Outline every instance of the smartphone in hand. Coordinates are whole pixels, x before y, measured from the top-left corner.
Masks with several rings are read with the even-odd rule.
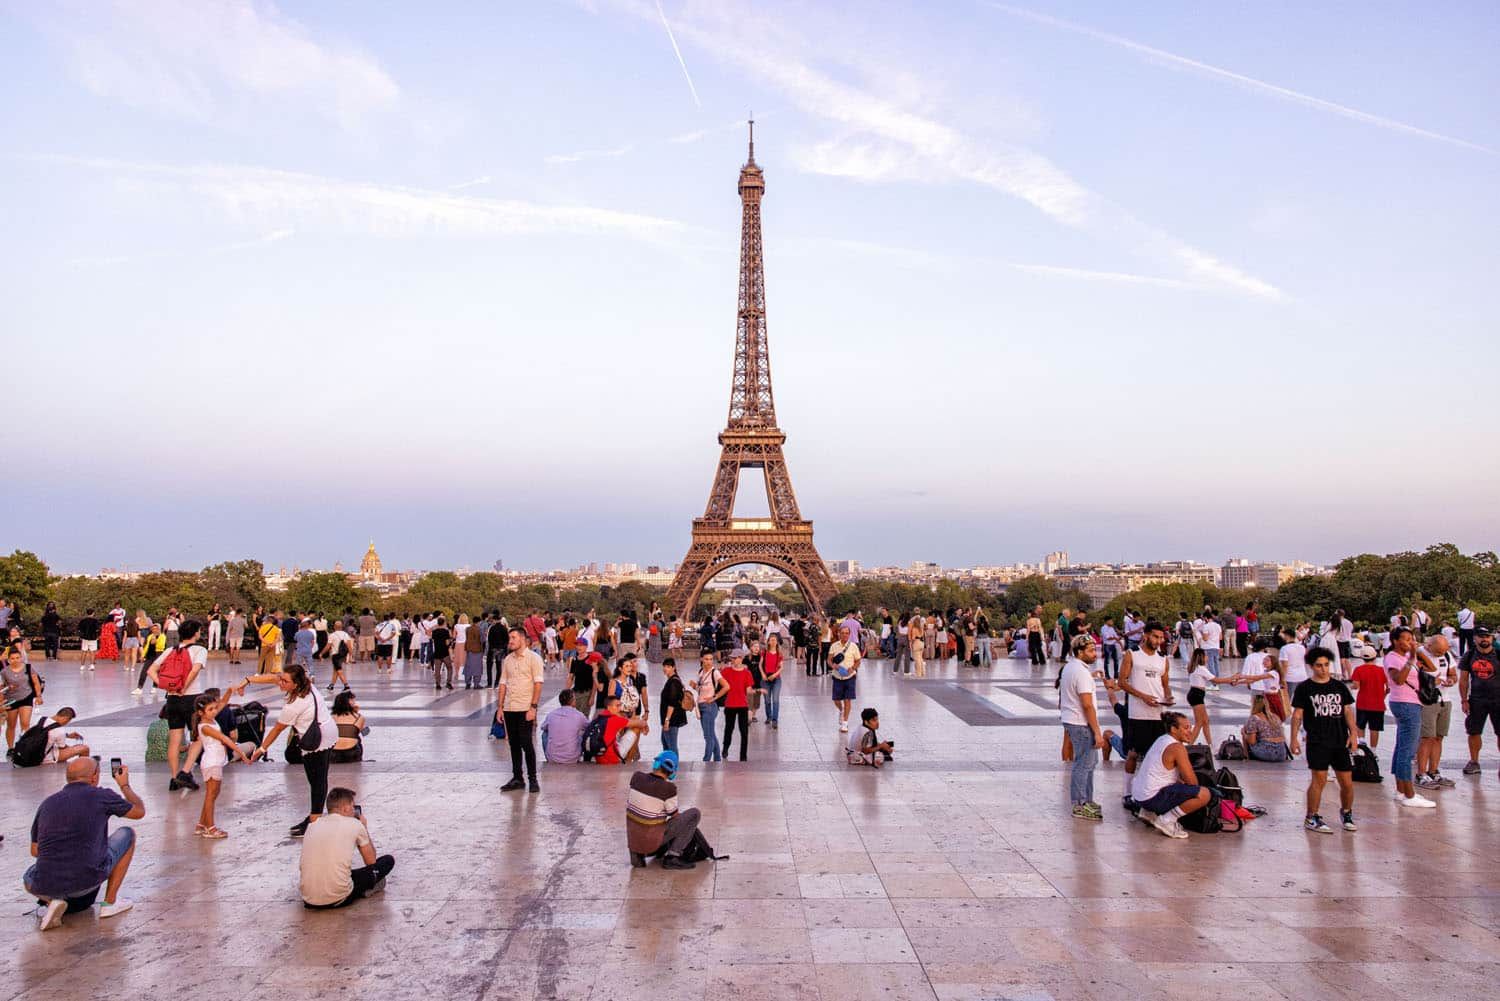
[[[123,767],[122,759],[118,757],[112,757],[110,763],[110,775],[117,779]]]

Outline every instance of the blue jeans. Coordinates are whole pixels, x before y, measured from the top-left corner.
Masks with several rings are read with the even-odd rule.
[[[23,875],[23,885],[27,892],[35,896],[50,899],[68,899],[67,913],[78,913],[92,906],[103,884],[90,887],[74,888],[62,893],[42,893],[32,888],[37,866],[32,864]],[[114,869],[135,844],[136,836],[134,828],[121,826],[109,834],[107,844],[108,868],[111,874]]]
[[[988,667],[992,666],[991,638],[987,635],[977,637],[978,648],[980,655],[980,667]]]
[[[431,662],[432,656],[432,643],[429,641],[420,644],[419,651],[419,663],[425,665]]]
[[[1106,677],[1117,677],[1119,670],[1119,647],[1106,642],[1102,647],[1103,670]],[[1113,675],[1109,669],[1113,664]]]
[[[722,756],[719,739],[716,730],[716,722],[720,712],[720,706],[716,703],[699,704],[700,720],[703,732],[705,745],[703,761],[722,761]]]
[[[783,680],[779,677],[765,683],[764,705],[767,722],[779,722],[780,690]]]
[[[1088,726],[1063,723],[1063,726],[1072,745],[1074,756],[1070,778],[1070,795],[1073,805],[1093,802],[1093,779],[1098,753],[1094,745],[1093,731]]]
[[[1413,764],[1421,725],[1421,705],[1417,703],[1390,702],[1388,707],[1397,722],[1397,737],[1392,757],[1391,772],[1397,781],[1412,782],[1414,778]]]
[[[664,725],[661,734],[661,741],[663,749],[678,752],[678,736],[677,732],[679,728],[668,725]]]
[[[1210,672],[1217,677],[1219,673],[1220,650],[1216,647],[1204,648],[1206,659],[1206,665]]]

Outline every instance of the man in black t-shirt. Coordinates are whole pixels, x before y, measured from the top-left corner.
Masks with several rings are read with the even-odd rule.
[[[601,655],[591,654],[587,657],[577,657],[570,661],[571,688],[574,694],[574,706],[581,712],[588,715],[595,706],[595,695],[598,683],[595,677],[596,663],[604,661]]]
[[[616,656],[623,656],[627,654],[636,654],[638,650],[638,637],[639,625],[633,611],[626,611],[618,620],[616,624],[620,647]]]
[[[443,689],[444,666],[447,670],[447,689],[452,691],[454,668],[451,652],[451,642],[452,634],[447,625],[445,616],[439,616],[436,626],[432,630],[430,640],[431,645],[432,667],[434,675],[435,691]]]
[[[1304,728],[1307,734],[1307,760],[1311,775],[1306,795],[1305,829],[1319,833],[1333,833],[1319,814],[1319,806],[1329,767],[1333,769],[1339,786],[1342,826],[1350,832],[1357,830],[1353,815],[1352,753],[1358,750],[1354,697],[1344,682],[1331,678],[1332,653],[1322,647],[1314,647],[1305,657],[1312,678],[1299,684],[1292,702],[1293,709],[1290,748],[1293,755],[1300,753],[1299,736]]]
[[[1478,774],[1480,770],[1478,760],[1485,723],[1488,719],[1500,743],[1500,653],[1496,650],[1493,635],[1489,628],[1481,627],[1474,631],[1473,640],[1458,666],[1461,707],[1465,714],[1465,725],[1470,759],[1462,771],[1466,775]]]
[[[100,620],[94,616],[94,612],[91,608],[85,610],[85,615],[80,619],[77,629],[80,640],[80,670],[94,670],[101,627]]]

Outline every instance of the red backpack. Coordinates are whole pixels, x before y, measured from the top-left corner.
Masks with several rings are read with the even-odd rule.
[[[156,684],[169,694],[181,694],[186,685],[194,664],[187,646],[178,646],[165,655],[157,672]]]

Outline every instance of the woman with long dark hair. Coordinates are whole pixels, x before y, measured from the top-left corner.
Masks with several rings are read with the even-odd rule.
[[[310,808],[306,817],[290,829],[291,837],[300,838],[323,813],[328,791],[328,775],[332,750],[338,738],[338,728],[322,696],[314,688],[304,666],[295,662],[279,674],[247,676],[246,683],[276,684],[285,695],[286,700],[276,723],[267,733],[250,760],[257,760],[266,754],[283,731],[291,727],[294,733],[292,744],[300,753],[300,758],[310,789]]]

